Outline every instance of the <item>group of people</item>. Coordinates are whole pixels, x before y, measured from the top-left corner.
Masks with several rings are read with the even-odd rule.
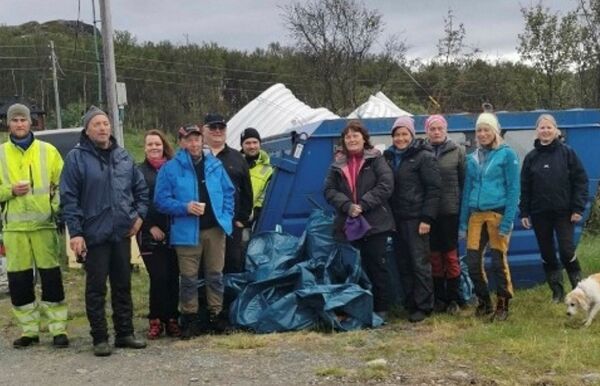
[[[142,349],[147,343],[133,334],[131,287],[131,237],[136,236],[150,278],[148,339],[155,339],[164,334],[189,339],[208,330],[223,331],[227,326],[223,274],[241,272],[244,266],[243,233],[255,223],[261,212],[265,192],[273,171],[257,130],[249,127],[240,135],[241,151],[230,148],[226,142],[227,124],[220,114],[207,114],[201,125],[184,125],[177,132],[179,149],[176,153],[163,132],[153,129],[144,134],[144,160],[139,166],[115,140],[107,113],[92,106],[84,116],[79,142],[63,161],[55,146],[37,139],[31,131],[31,117],[27,106],[16,104],[8,108],[9,139],[0,146],[0,198],[10,295],[15,317],[23,333],[12,343],[16,349],[39,343],[40,325],[43,316],[57,348],[70,346],[66,327],[68,315],[60,268],[57,223],[64,222],[70,235],[70,247],[85,270],[85,306],[96,356],[112,354],[105,312],[106,282],[110,282],[115,347]],[[574,287],[582,276],[573,245],[574,225],[581,220],[588,196],[586,172],[574,151],[562,142],[554,117],[543,113],[537,121],[535,147],[525,158],[519,177],[519,161],[515,152],[504,143],[496,115],[485,112],[478,116],[475,129],[477,149],[468,156],[462,146],[448,137],[448,124],[442,115],[431,115],[424,123],[426,138],[416,138],[413,118],[400,116],[391,127],[392,145],[382,153],[373,147],[367,128],[360,121],[350,120],[341,133],[340,148],[325,180],[324,197],[336,211],[335,238],[350,243],[360,251],[362,266],[372,284],[375,312],[385,319],[392,297],[386,254],[386,242],[391,235],[409,321],[420,322],[436,311],[456,314],[463,303],[459,290],[461,267],[457,247],[459,237],[466,237],[468,267],[478,302],[476,313],[504,321],[508,316],[508,304],[513,294],[507,256],[510,234],[519,208],[523,227],[534,228],[554,302],[564,298],[561,266],[556,257],[553,233],[557,233],[560,261]],[[483,262],[485,247],[489,246],[498,300],[493,307]],[[41,278],[41,302],[35,301],[35,277]],[[200,298],[198,289],[202,280],[204,289]]]
[[[324,192],[326,200],[336,210],[335,237],[342,242],[349,242],[360,251],[362,267],[371,281],[375,312],[385,320],[392,295],[389,267],[386,261],[387,239],[391,236],[409,322],[421,322],[433,312],[458,313],[465,302],[460,295],[461,264],[457,248],[459,238],[466,238],[466,261],[477,301],[476,316],[491,316],[492,320],[507,320],[513,289],[507,255],[511,233],[518,210],[523,228],[533,227],[540,249],[544,269],[554,302],[562,302],[564,295],[562,268],[566,269],[573,288],[581,279],[581,269],[575,253],[574,226],[581,220],[588,198],[588,181],[585,170],[573,149],[564,143],[554,117],[543,113],[536,122],[536,137],[533,150],[527,154],[520,169],[518,155],[503,141],[500,124],[494,113],[484,112],[478,116],[475,126],[476,149],[469,154],[448,136],[448,123],[442,115],[431,115],[424,122],[425,138],[416,138],[413,118],[405,116],[396,119],[390,130],[392,145],[382,153],[372,145],[367,128],[360,121],[350,120],[341,133],[339,149],[326,177]],[[484,262],[484,255],[487,248],[491,258],[491,273],[495,279],[497,296],[495,308],[491,298]],[[555,233],[559,248],[560,263],[557,259],[554,238]]]
[[[146,347],[146,341],[135,336],[132,320],[131,273],[131,238],[136,236],[150,278],[148,339],[155,339],[164,334],[187,339],[209,330],[218,332],[226,329],[223,272],[242,272],[244,266],[242,233],[257,221],[272,170],[267,153],[260,149],[261,139],[257,129],[247,128],[241,135],[242,152],[226,145],[226,122],[219,114],[207,114],[201,127],[194,124],[183,126],[177,131],[179,150],[175,153],[165,134],[159,130],[149,130],[144,137],[145,160],[138,166],[127,151],[116,143],[108,116],[104,111],[92,106],[83,117],[83,128],[77,146],[68,153],[64,162],[55,147],[36,138],[31,130],[31,115],[26,105],[14,104],[7,111],[9,140],[0,146],[0,197],[10,295],[14,314],[23,334],[12,343],[15,348],[23,348],[39,342],[40,324],[44,318],[53,337],[53,345],[58,348],[69,347],[66,325],[68,316],[60,267],[57,224],[64,223],[70,235],[70,248],[85,270],[85,305],[95,356],[111,356],[105,309],[108,279],[111,289],[112,317],[115,332],[114,347],[139,349]],[[200,279],[204,281],[208,325],[203,325],[198,303]],[[41,278],[41,303],[35,299],[35,277]]]

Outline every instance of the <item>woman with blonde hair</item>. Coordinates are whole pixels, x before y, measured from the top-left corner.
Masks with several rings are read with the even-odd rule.
[[[476,316],[483,316],[493,314],[492,320],[505,320],[508,316],[508,301],[514,296],[507,256],[510,236],[516,214],[519,198],[519,164],[517,155],[508,145],[504,144],[500,132],[500,127],[497,117],[492,113],[485,112],[480,114],[476,122],[476,135],[478,146],[474,152],[467,156],[467,165],[460,216],[460,233],[467,236],[467,261],[470,275],[478,301]],[[483,246],[489,243],[492,262],[492,273],[495,278],[497,289],[497,302],[495,312],[493,308],[484,267]]]
[[[541,114],[536,123],[536,138],[534,148],[525,157],[521,174],[521,191],[520,214],[522,225],[527,229],[533,227],[540,250],[547,281],[552,292],[552,302],[561,303],[564,298],[563,278],[562,267],[566,270],[573,289],[581,279],[581,269],[575,253],[574,234],[575,224],[581,220],[588,198],[588,178],[581,162],[572,148],[562,142],[560,138],[560,133],[553,115]],[[558,245],[561,267],[556,255],[554,236],[555,232]]]

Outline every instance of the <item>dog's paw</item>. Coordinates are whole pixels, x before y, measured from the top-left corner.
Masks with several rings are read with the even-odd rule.
[[[586,320],[585,324],[584,322],[584,327],[590,327],[590,326],[592,322],[591,320]]]

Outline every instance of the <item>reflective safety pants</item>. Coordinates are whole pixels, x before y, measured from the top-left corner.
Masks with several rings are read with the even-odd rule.
[[[52,229],[24,232],[8,231],[3,234],[6,253],[9,288],[14,314],[23,331],[23,336],[37,336],[39,332],[39,326],[42,315],[46,318],[49,330],[52,335],[66,334],[67,307],[64,301],[64,291],[58,257],[59,253],[58,240],[56,231]],[[36,303],[34,285],[35,277],[34,266],[41,277],[42,297],[40,306]]]

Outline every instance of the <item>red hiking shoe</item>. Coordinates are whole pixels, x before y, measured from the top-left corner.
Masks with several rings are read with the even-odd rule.
[[[158,319],[152,319],[150,320],[149,321],[149,328],[147,334],[147,338],[150,340],[158,339],[163,332],[164,330],[162,322]]]

